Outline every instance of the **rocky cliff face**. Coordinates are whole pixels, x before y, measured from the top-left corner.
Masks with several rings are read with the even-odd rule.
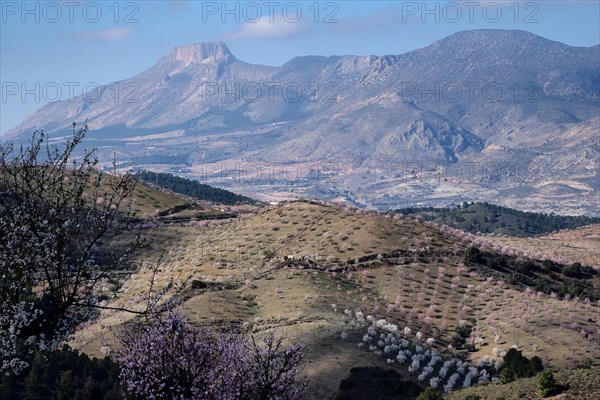
[[[522,31],[482,30],[457,33],[425,48],[401,55],[367,56],[297,57],[280,67],[253,65],[236,59],[224,43],[203,43],[177,47],[146,71],[130,79],[112,84],[122,88],[120,101],[116,101],[110,84],[102,88],[100,97],[83,96],[70,100],[46,105],[8,133],[17,139],[39,128],[57,136],[67,132],[72,122],[87,120],[92,130],[90,137],[106,154],[118,148],[123,157],[143,166],[156,165],[194,170],[200,164],[240,160],[276,164],[330,163],[340,172],[334,183],[306,183],[307,194],[336,197],[342,195],[361,204],[370,204],[385,208],[416,202],[436,204],[481,199],[530,209],[576,212],[594,210],[598,187],[598,134],[600,98],[600,47],[575,48]],[[420,163],[438,178],[407,181],[407,171]],[[450,165],[462,171],[479,167],[475,179],[439,174]]]
[[[212,63],[218,63],[222,62],[227,63],[232,62],[235,58],[232,54],[229,49],[224,43],[220,42],[210,43],[202,43],[180,46],[176,47],[161,61],[166,62],[171,64],[180,63],[187,65],[197,63],[207,64]]]

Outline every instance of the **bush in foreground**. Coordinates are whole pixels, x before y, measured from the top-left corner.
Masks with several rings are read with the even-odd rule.
[[[253,337],[247,339],[237,335],[217,334],[205,329],[195,329],[177,312],[169,312],[164,319],[154,318],[149,324],[138,326],[125,332],[120,338],[123,348],[117,355],[117,360],[123,365],[120,376],[127,391],[134,399],[155,400],[190,400],[194,399],[219,400],[223,399],[240,400],[280,399],[295,400],[305,398],[306,380],[300,376],[299,364],[303,356],[303,347],[298,345],[284,346],[283,341],[272,333],[266,336],[262,345]]]

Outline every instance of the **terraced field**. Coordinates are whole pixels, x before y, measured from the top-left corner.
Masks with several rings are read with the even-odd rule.
[[[154,266],[158,265],[153,288],[179,287],[179,308],[195,325],[227,330],[259,333],[274,329],[285,336],[307,344],[305,371],[310,378],[310,398],[331,398],[352,367],[373,366],[393,368],[425,388],[428,380],[420,381],[403,366],[376,349],[359,346],[368,330],[356,322],[356,309],[402,329],[409,326],[411,333],[398,336],[420,344],[431,337],[430,347],[445,357],[459,357],[475,364],[482,359],[496,363],[511,346],[516,346],[527,356],[539,355],[547,366],[563,369],[573,367],[585,357],[600,360],[597,331],[598,304],[582,300],[564,299],[511,286],[501,275],[490,275],[487,270],[465,262],[466,245],[418,221],[403,217],[392,217],[311,202],[297,201],[275,206],[231,211],[237,218],[218,220],[155,221],[153,226],[142,231],[146,241],[133,264],[134,271],[117,291],[107,290],[107,306],[143,308]],[[102,341],[114,343],[114,333],[118,326],[133,318],[131,314],[109,310],[103,311],[98,321],[76,334],[73,345],[91,354],[99,354]],[[455,338],[458,326],[469,325],[473,331],[465,341],[473,346],[470,352],[457,347]],[[597,285],[596,277],[586,284]]]

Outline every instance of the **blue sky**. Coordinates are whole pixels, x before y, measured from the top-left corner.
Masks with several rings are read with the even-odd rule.
[[[0,108],[0,134],[11,128],[48,101],[56,99],[66,100],[71,92],[77,96],[85,85],[104,84],[130,77],[148,68],[176,45],[217,40],[225,41],[235,56],[242,61],[271,65],[280,65],[297,55],[368,55],[399,54],[422,47],[458,31],[476,29],[521,29],[574,46],[591,46],[600,43],[600,2],[596,0],[489,1],[296,1],[120,1],[14,1],[0,0]]]

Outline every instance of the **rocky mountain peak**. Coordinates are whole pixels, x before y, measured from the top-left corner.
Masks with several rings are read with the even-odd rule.
[[[233,61],[235,58],[224,42],[203,42],[200,43],[178,46],[173,49],[165,58],[169,63],[177,63],[192,64],[199,63],[206,64],[214,62],[225,62],[227,63]]]

